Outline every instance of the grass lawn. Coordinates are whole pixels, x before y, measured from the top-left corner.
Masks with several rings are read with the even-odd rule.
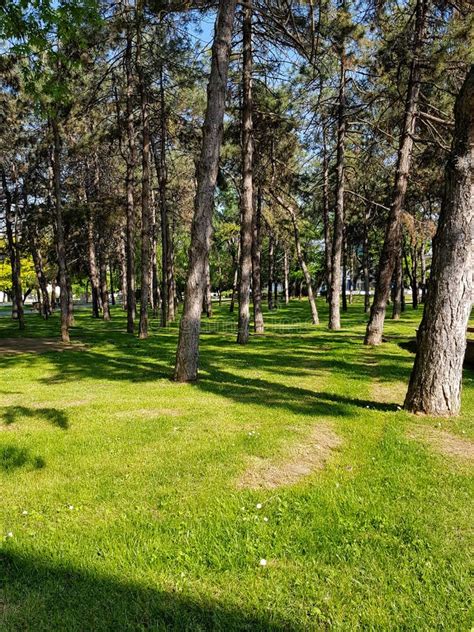
[[[161,332],[154,321],[148,341],[125,335],[124,313],[115,308],[112,323],[94,322],[86,311],[79,312],[71,338],[85,345],[77,350],[39,354],[2,355],[0,364],[0,630],[80,632],[162,630],[271,630],[287,632],[305,630],[444,630],[452,632],[470,631],[469,560],[473,489],[469,465],[465,459],[442,455],[425,442],[409,437],[418,428],[444,429],[464,440],[471,435],[474,412],[474,372],[465,370],[462,417],[452,421],[411,416],[400,409],[414,356],[402,344],[413,337],[421,312],[407,311],[400,323],[387,322],[388,343],[373,349],[362,346],[365,318],[360,304],[349,307],[340,333],[298,324],[310,318],[306,302],[295,301],[267,317],[267,333],[244,348],[235,345],[227,305],[216,309],[211,330],[202,336],[200,382],[191,386],[169,381],[176,345],[176,327]],[[307,438],[319,424],[332,430],[342,440],[321,469],[299,479],[295,484],[267,489],[245,489],[238,481],[256,458],[282,464],[293,447]],[[27,315],[27,337],[57,336],[58,315],[45,324],[37,315]],[[0,338],[20,335],[8,318],[1,318]],[[324,324],[327,316],[322,299],[319,306]]]

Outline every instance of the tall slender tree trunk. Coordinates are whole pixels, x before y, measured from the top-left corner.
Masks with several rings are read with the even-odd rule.
[[[341,264],[343,247],[344,221],[344,206],[345,148],[346,126],[346,70],[345,47],[343,42],[340,57],[340,81],[339,86],[338,109],[337,152],[336,173],[337,179],[336,200],[332,246],[331,269],[331,280],[329,298],[329,330],[340,330],[340,301],[341,279]]]
[[[317,325],[319,324],[319,317],[315,300],[311,275],[305,261],[301,245],[298,226],[296,216],[294,211],[291,207],[284,205],[282,201],[279,202],[287,209],[290,215],[292,222],[297,256],[299,264],[304,276],[305,282],[307,287],[308,299],[311,308],[312,324]]]
[[[37,244],[38,242],[36,228],[34,225],[29,228],[30,234],[30,247],[41,297],[41,313],[44,319],[48,319],[51,312],[50,302],[47,287],[47,281],[44,273],[44,269],[42,253]]]
[[[268,287],[267,294],[268,310],[271,311],[274,309],[273,298],[273,291],[274,269],[274,253],[275,241],[272,233],[270,233],[269,238],[268,264]]]
[[[166,104],[165,99],[163,67],[161,64],[159,81],[160,93],[160,123],[159,146],[153,142],[153,152],[158,181],[161,228],[161,243],[162,259],[161,264],[162,272],[161,295],[161,326],[166,326],[168,322],[175,320],[174,287],[174,275],[172,241],[171,237],[167,203],[167,187],[168,175],[166,155]]]
[[[427,282],[426,267],[426,259],[425,246],[423,241],[420,248],[420,253],[421,275],[421,303],[425,303],[426,297],[426,286]]]
[[[401,251],[397,258],[394,275],[395,287],[395,291],[394,295],[393,304],[392,319],[399,320],[401,316],[402,308],[402,296],[403,274],[403,263],[401,257]]]
[[[412,250],[412,302],[413,309],[418,309],[419,290],[418,289],[418,254],[417,250],[416,243]]]
[[[156,213],[156,202],[153,190],[152,192],[152,253],[151,263],[152,269],[152,293],[153,317],[157,319],[161,306],[161,295],[159,286],[159,282],[157,258],[158,227]]]
[[[210,266],[209,259],[206,266],[205,279],[205,289],[203,297],[203,310],[207,317],[210,318],[212,317],[212,294],[211,285]]]
[[[68,272],[66,277],[67,293],[67,307],[68,309],[67,314],[68,328],[72,327],[75,323],[74,312],[74,299],[71,279]]]
[[[127,238],[126,233],[126,217],[121,223],[121,229],[118,244],[118,257],[120,269],[120,289],[122,297],[122,307],[123,311],[127,312],[127,268],[126,245]]]
[[[189,265],[185,289],[183,314],[181,319],[174,377],[178,381],[192,381],[198,379],[199,341],[202,300],[205,282],[205,272],[211,244],[213,201],[217,178],[220,151],[222,140],[228,68],[230,56],[232,35],[236,4],[236,0],[220,0],[215,31],[212,53],[211,70],[207,93],[207,104],[203,130],[202,145],[197,174],[197,189],[195,199],[189,254]]]
[[[260,186],[256,196],[252,222],[252,293],[254,321],[254,330],[256,334],[264,334],[264,321],[262,309],[261,269],[261,225],[262,203],[262,192]]]
[[[100,293],[102,308],[102,312],[103,320],[107,321],[111,320],[111,317],[109,303],[109,298],[107,280],[107,263],[104,239],[101,239],[99,245],[99,271]]]
[[[53,170],[54,186],[56,233],[56,244],[59,272],[60,298],[61,324],[61,341],[70,343],[69,328],[70,317],[69,312],[69,295],[67,277],[66,250],[65,236],[61,195],[61,142],[59,126],[57,120],[54,115],[51,120],[51,124],[53,135]]]
[[[90,278],[92,301],[92,316],[95,318],[99,318],[99,297],[100,293],[99,282],[99,277],[96,258],[95,244],[96,240],[93,204],[89,204],[87,223],[88,249],[89,279]]]
[[[418,348],[404,407],[412,412],[418,412],[434,415],[453,415],[459,413],[461,401],[462,368],[466,345],[466,330],[472,307],[474,286],[473,282],[474,262],[474,214],[473,191],[474,161],[474,65],[470,71],[458,96],[455,108],[455,128],[451,155],[446,168],[445,179],[445,191],[436,236],[433,243],[433,254],[431,276],[422,322],[418,334]]]
[[[243,345],[247,343],[249,338],[250,306],[250,289],[252,270],[252,232],[253,210],[253,146],[252,81],[252,13],[251,0],[248,0],[248,4],[243,8],[243,67],[242,90],[243,94],[242,115],[242,181],[241,204],[241,226],[240,237],[241,243],[240,266],[239,303],[239,312],[237,342]]]
[[[132,59],[133,49],[133,44],[131,19],[128,14],[126,30],[126,45],[124,58],[126,79],[126,124],[127,146],[126,171],[126,227],[127,293],[127,333],[134,333],[134,323],[136,315],[135,280],[135,232],[134,173],[136,161],[135,135],[133,98],[135,85]],[[132,10],[127,6],[127,13]]]
[[[233,278],[231,298],[229,309],[230,314],[234,312],[235,297],[237,292],[238,286],[239,263],[240,259],[240,240],[239,240],[236,255],[234,250],[232,250],[233,268]]]
[[[369,229],[370,209],[366,206],[364,214],[363,239],[363,266],[364,288],[364,309],[365,313],[368,313],[370,309],[370,261],[369,238]]]
[[[285,304],[289,304],[289,268],[288,255],[288,251],[285,247],[284,252],[284,296]]]
[[[342,269],[342,282],[341,286],[342,292],[342,311],[346,313],[348,308],[347,301],[347,259],[348,255],[347,250],[347,237],[344,230],[343,246]]]
[[[417,116],[419,95],[421,82],[421,62],[420,58],[423,46],[428,0],[417,0],[415,30],[412,51],[412,59],[408,84],[403,127],[400,142],[392,201],[386,227],[385,238],[380,260],[374,296],[364,342],[369,345],[376,345],[381,344],[387,303],[390,295],[390,287],[397,256],[400,248],[401,230],[401,218],[406,192],[411,163],[414,135]]]
[[[114,283],[113,274],[113,267],[112,260],[109,260],[109,274],[110,288],[111,306],[115,306],[116,302],[115,297]]]
[[[144,71],[142,65],[141,51],[142,45],[140,31],[142,27],[141,19],[138,23],[137,50],[137,60],[141,106],[142,136],[142,176],[141,199],[141,235],[142,239],[141,254],[141,294],[139,328],[139,338],[144,339],[148,337],[148,310],[151,292],[151,266],[152,232],[153,226],[150,199],[150,140],[148,96],[145,81]]]
[[[51,312],[53,312],[56,308],[57,304],[56,297],[56,289],[57,285],[56,283],[56,279],[53,279],[51,283],[51,300],[50,298]]]
[[[327,300],[329,300],[331,281],[331,260],[332,256],[331,251],[331,236],[329,210],[329,162],[327,153],[326,130],[326,125],[323,121],[323,188],[322,192],[323,214],[324,243],[325,245],[325,277],[327,292]]]

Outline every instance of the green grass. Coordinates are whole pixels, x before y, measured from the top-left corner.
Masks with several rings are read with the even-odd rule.
[[[405,434],[412,424],[439,425],[460,436],[471,436],[474,413],[474,374],[466,370],[462,415],[451,422],[411,416],[395,405],[401,404],[414,356],[401,345],[413,336],[421,313],[408,310],[400,323],[387,322],[388,342],[375,350],[362,346],[365,317],[359,304],[350,307],[339,333],[299,324],[309,319],[307,304],[296,301],[267,317],[267,333],[244,348],[235,345],[226,306],[216,309],[211,332],[202,336],[200,382],[191,386],[169,381],[176,344],[176,327],[161,332],[153,320],[151,337],[145,342],[124,334],[124,315],[116,308],[112,323],[94,322],[86,311],[79,311],[71,337],[87,346],[80,350],[11,356],[0,358],[0,630],[82,632],[160,630],[280,630],[427,630],[468,631],[472,627],[469,612],[469,535],[473,485],[466,465],[435,453]],[[292,486],[265,491],[240,490],[235,484],[252,456],[277,458],[321,421],[332,426],[344,441],[325,467]],[[26,336],[55,336],[58,330],[57,315],[45,324],[38,316],[28,315]],[[20,335],[9,319],[0,319],[0,337]],[[320,302],[322,320],[326,319],[325,305]]]

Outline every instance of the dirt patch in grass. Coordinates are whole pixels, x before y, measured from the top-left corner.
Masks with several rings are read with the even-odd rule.
[[[279,461],[257,457],[252,458],[248,468],[238,481],[237,486],[240,488],[261,489],[259,488],[270,489],[293,484],[303,477],[323,468],[334,450],[341,445],[341,439],[332,429],[325,425],[320,424],[314,427],[309,436],[289,449],[285,458]]]
[[[410,438],[423,441],[429,444],[436,451],[447,456],[452,457],[466,461],[474,461],[474,442],[466,438],[463,438],[443,430],[439,430],[428,426],[418,426],[411,428],[408,434]]]
[[[382,382],[376,379],[371,386],[371,396],[376,402],[383,403],[397,404],[402,406],[406,395],[407,385],[405,382]]]
[[[42,353],[50,351],[54,351],[61,352],[67,350],[76,350],[83,349],[84,345],[76,342],[72,343],[63,343],[56,339],[34,338],[0,338],[0,354],[9,354],[16,355],[24,353]]]

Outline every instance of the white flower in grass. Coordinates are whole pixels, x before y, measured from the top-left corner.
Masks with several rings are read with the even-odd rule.
[[[263,518],[264,522],[268,522],[268,517],[264,516],[266,517]]]
[[[73,505],[69,505],[68,508],[70,510],[74,510],[74,506]]]
[[[22,515],[26,515],[24,516],[28,515],[28,511],[27,510],[23,510],[22,513]]]
[[[263,567],[267,565],[267,560],[262,558],[263,559],[260,559],[259,565]]]
[[[13,531],[12,533],[11,531],[7,533],[7,537],[9,538],[13,538]]]
[[[262,504],[261,503],[257,503],[256,505],[256,509],[258,509],[258,510],[262,508]]]

